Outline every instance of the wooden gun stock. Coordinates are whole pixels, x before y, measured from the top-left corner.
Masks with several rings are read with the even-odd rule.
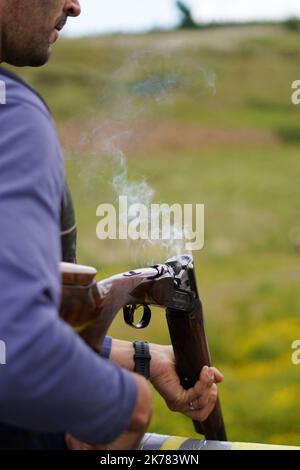
[[[76,330],[79,331],[84,328],[87,324],[96,320],[98,312],[98,307],[100,307],[100,298],[97,288],[97,284],[95,279],[97,272],[94,268],[80,265],[65,263],[61,263],[60,268],[62,279],[62,293],[60,311],[60,316]]]

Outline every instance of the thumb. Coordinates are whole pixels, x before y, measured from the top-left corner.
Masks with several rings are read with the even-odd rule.
[[[213,367],[211,367],[211,371],[212,370],[214,374],[215,382],[218,383],[222,382],[224,380],[224,376],[217,368]]]

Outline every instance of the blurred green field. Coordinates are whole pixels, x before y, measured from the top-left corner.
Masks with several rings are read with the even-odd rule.
[[[291,343],[300,337],[300,260],[295,245],[300,236],[299,200],[300,107],[291,105],[291,83],[300,77],[300,36],[279,26],[255,26],[203,31],[151,34],[143,36],[112,36],[59,41],[48,67],[40,69],[26,69],[22,73],[45,97],[56,119],[66,155],[66,170],[76,204],[79,229],[79,261],[97,266],[100,278],[152,261],[161,262],[169,254],[156,248],[149,251],[137,243],[103,242],[96,239],[96,208],[100,203],[113,201],[112,178],[120,169],[118,158],[121,151],[127,156],[129,182],[146,180],[155,191],[155,202],[205,203],[205,249],[195,254],[199,285],[202,294],[212,354],[215,364],[224,371],[226,379],[219,389],[230,440],[291,444],[300,444],[300,405],[299,401],[300,367],[291,364]],[[156,404],[151,431],[194,436],[190,421],[182,416],[171,414],[159,397],[155,396]],[[146,332],[137,333],[125,325],[120,317],[113,325],[112,334],[127,339],[146,338],[151,341],[169,343],[164,313],[155,311],[152,324]]]

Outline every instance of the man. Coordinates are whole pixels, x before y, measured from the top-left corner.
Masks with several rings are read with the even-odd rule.
[[[0,105],[0,218],[1,222],[0,241],[0,337],[7,345],[7,364],[0,368],[0,448],[55,449],[59,448],[82,449],[133,449],[137,447],[150,421],[152,404],[150,390],[145,378],[132,372],[135,368],[132,343],[106,338],[102,358],[95,354],[58,316],[60,289],[58,266],[61,257],[60,236],[60,208],[64,185],[62,157],[53,123],[45,104],[26,84],[2,69],[0,76],[6,87],[6,104]],[[80,13],[79,0],[0,0],[0,61],[17,66],[41,66],[50,59],[51,49],[68,17],[77,17]],[[163,397],[170,408],[198,420],[204,420],[214,408],[217,392],[215,383],[222,380],[222,374],[213,368],[204,368],[195,387],[187,391],[181,387],[175,371],[173,351],[171,347],[151,344],[150,380]]]

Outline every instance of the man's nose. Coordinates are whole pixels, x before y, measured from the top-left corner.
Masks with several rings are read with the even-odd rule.
[[[81,12],[81,7],[79,1],[80,0],[68,0],[65,2],[64,11],[68,16],[75,17],[79,16]]]

